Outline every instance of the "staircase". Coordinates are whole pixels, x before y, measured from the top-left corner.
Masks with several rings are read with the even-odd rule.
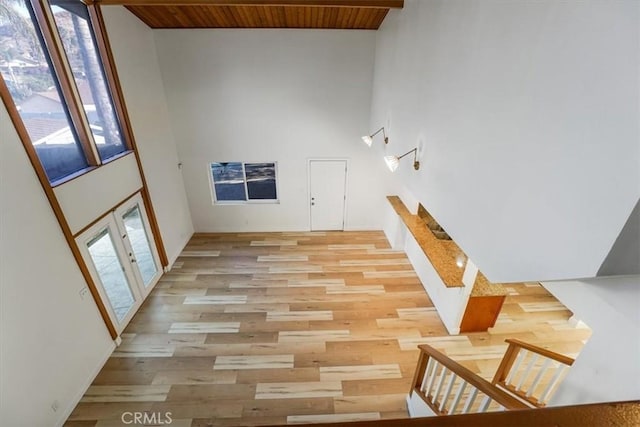
[[[514,339],[505,340],[509,345],[493,379],[492,383],[508,393],[512,394],[534,408],[540,408],[545,406],[573,363],[575,359]]]
[[[544,407],[566,373],[568,367],[572,365],[574,360],[561,354],[514,339],[506,339],[509,345],[491,383],[427,344],[419,346],[421,352],[408,401],[409,411],[412,417],[417,416],[452,415],[538,408]]]
[[[640,401],[626,401],[624,402],[607,402],[592,404],[522,410],[457,415],[442,417],[429,417],[405,419],[392,419],[352,422],[339,424],[343,427],[515,427],[594,427],[605,426],[628,427],[637,427],[640,419]],[[336,427],[338,424],[327,423],[313,424],[313,427]],[[283,425],[277,427],[289,427]]]
[[[574,360],[558,353],[514,339],[506,339],[509,345],[492,381],[487,381],[429,345],[420,345],[420,356],[408,400],[411,419],[391,419],[348,422],[339,425],[354,427],[524,427],[573,427],[598,426],[637,427],[640,423],[640,401],[611,402],[555,407],[544,407]],[[313,427],[333,427],[338,424],[322,423]],[[450,415],[442,417],[433,415]]]

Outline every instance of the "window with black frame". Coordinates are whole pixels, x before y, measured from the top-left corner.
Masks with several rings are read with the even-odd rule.
[[[210,174],[212,185],[214,203],[228,203],[267,202],[274,203],[278,201],[276,176],[276,162],[255,163],[241,162],[215,162],[210,164]]]

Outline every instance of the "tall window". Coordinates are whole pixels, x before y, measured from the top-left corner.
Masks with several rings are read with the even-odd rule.
[[[90,21],[87,7],[78,0],[50,0],[51,8],[58,32],[62,41],[67,59],[72,71],[72,75],[79,92],[83,108],[90,124],[90,128],[101,159],[105,160],[126,150],[121,135],[120,128],[109,89],[107,85],[103,67],[98,52]]]
[[[0,71],[49,180],[56,181],[88,167],[89,165],[69,116],[69,112],[57,78],[53,71],[49,54],[44,48],[44,43],[32,10],[24,1],[0,0]]]
[[[216,162],[210,164],[214,203],[272,202],[277,202],[276,167],[275,163]]]
[[[105,74],[87,6],[77,0],[0,0],[0,73],[18,111],[37,154],[50,182],[54,184],[72,175],[97,166],[111,158],[128,150]],[[62,43],[54,49],[52,44]]]

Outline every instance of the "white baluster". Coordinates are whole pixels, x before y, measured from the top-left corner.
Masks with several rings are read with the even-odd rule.
[[[530,361],[527,366],[527,367],[520,380],[517,387],[516,386],[516,390],[521,390],[522,387],[525,381],[528,377],[530,373],[532,368],[537,360],[540,354],[534,353]]]
[[[486,412],[486,411],[490,404],[492,400],[491,399],[489,396],[485,396],[485,397],[481,403],[478,412],[482,412],[480,413]]]
[[[552,380],[547,387],[543,393],[538,401],[542,405],[546,404],[547,401],[550,396],[550,394],[561,377],[561,376],[565,369],[567,369],[567,365],[561,364],[558,369]]]
[[[456,375],[452,370],[450,374],[448,383],[443,396],[442,402],[440,408],[440,412],[444,412],[445,405],[451,393]]]
[[[466,401],[462,411],[463,414],[468,413],[469,410],[473,404],[476,398],[478,393],[478,389],[474,387],[472,391],[469,395]]]
[[[435,392],[433,396],[433,401],[435,404],[438,400],[446,375],[449,371],[444,365],[443,368],[441,372],[439,382],[438,380],[438,385]]]
[[[434,363],[431,371],[429,375],[429,382],[427,387],[425,391],[425,394],[427,397],[431,395],[431,391],[434,384],[437,373],[438,368],[440,365],[438,361],[434,359]],[[431,400],[433,401],[433,395]]]
[[[540,381],[541,380],[552,361],[552,359],[546,358],[546,359],[541,368],[538,374],[535,378],[531,386],[526,394],[527,397],[531,397],[534,392]]]
[[[456,409],[460,401],[462,395],[467,385],[467,382],[463,379],[457,391],[453,402],[450,408],[449,413],[451,414],[455,414],[456,413]]]
[[[512,367],[505,381],[505,384],[510,384],[512,379],[513,379],[519,368],[522,362],[525,358],[528,351],[521,348],[516,358],[515,364]]]
[[[424,373],[420,389],[423,392],[425,392],[427,381],[428,375],[431,368],[434,362],[434,358],[429,357]]]

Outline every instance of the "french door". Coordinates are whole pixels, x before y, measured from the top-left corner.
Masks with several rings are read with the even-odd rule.
[[[82,233],[76,240],[112,322],[119,335],[124,329],[162,274],[162,269],[141,196],[137,194]]]

